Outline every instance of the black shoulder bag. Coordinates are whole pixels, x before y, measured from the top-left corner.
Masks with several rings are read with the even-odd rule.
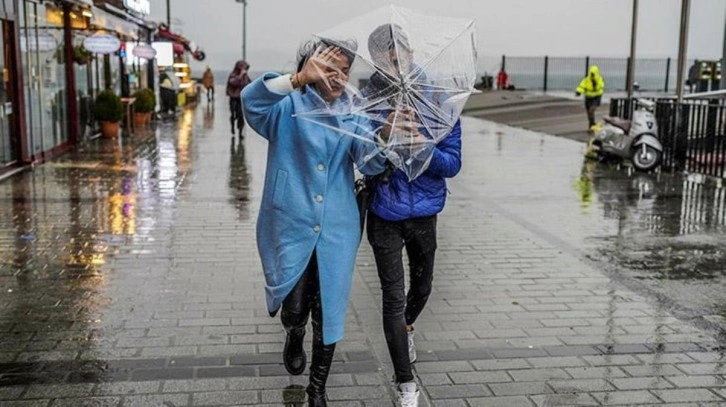
[[[368,209],[370,204],[373,201],[375,194],[376,183],[387,183],[391,174],[395,168],[390,162],[386,162],[386,169],[382,173],[372,177],[366,177],[364,176],[356,180],[354,186],[359,213],[359,218],[361,229],[361,237],[363,232],[365,224]]]

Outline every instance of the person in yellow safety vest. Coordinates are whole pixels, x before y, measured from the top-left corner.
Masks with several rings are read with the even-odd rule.
[[[601,100],[605,87],[605,82],[603,78],[600,74],[599,68],[595,65],[589,67],[589,72],[587,76],[583,78],[576,90],[576,96],[585,95],[585,106],[589,123],[589,128],[592,129],[595,124],[595,112],[597,107],[601,105]]]

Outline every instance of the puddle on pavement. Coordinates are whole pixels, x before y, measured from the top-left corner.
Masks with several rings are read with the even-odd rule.
[[[726,189],[713,182],[691,175],[664,173],[636,173],[624,165],[605,164],[584,159],[585,144],[487,122],[470,120],[465,123],[481,141],[464,152],[465,170],[471,173],[468,182],[486,191],[488,198],[516,217],[559,239],[588,258],[606,266],[615,265],[618,273],[641,282],[676,303],[693,308],[698,315],[726,317],[726,240],[722,239],[726,231]]]
[[[611,233],[602,235],[593,234],[588,237],[589,252],[595,260],[616,264],[625,273],[639,280],[650,281],[670,298],[696,308],[702,308],[702,313],[726,316],[722,309],[726,306],[726,241],[722,238],[726,229],[726,191],[722,188],[678,174],[641,174],[599,166],[589,173],[592,189],[580,194],[581,201],[596,200],[602,219],[612,225]]]

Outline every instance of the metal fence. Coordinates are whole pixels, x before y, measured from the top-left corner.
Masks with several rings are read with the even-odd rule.
[[[587,73],[589,66],[597,65],[606,81],[607,91],[624,91],[627,87],[627,69],[630,58],[572,57],[553,57],[549,56],[535,57],[515,57],[503,55],[494,65],[491,58],[487,58],[487,65],[490,69],[486,71],[487,75],[495,76],[496,72],[503,67],[517,89],[536,90],[574,90],[582,79]],[[676,80],[675,59],[669,58],[636,58],[634,80],[642,91],[668,92],[674,90]],[[689,68],[693,64],[693,60],[688,60],[685,68]],[[490,68],[496,66],[495,70]]]
[[[675,170],[680,170],[723,178],[726,177],[726,99],[696,99],[688,100],[678,104],[676,100],[671,98],[656,99],[656,119],[658,123],[659,137],[664,147],[663,166]],[[629,99],[612,99],[610,105],[610,115],[626,119],[630,118],[632,114],[633,104]]]

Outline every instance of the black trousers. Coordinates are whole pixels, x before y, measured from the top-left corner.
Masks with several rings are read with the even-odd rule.
[[[322,310],[316,253],[314,251],[311,259],[302,276],[288,296],[283,301],[281,313],[281,321],[284,327],[288,331],[296,329],[305,328],[309,316],[312,316],[313,335],[312,348],[312,359],[310,369],[310,383],[307,390],[310,394],[325,395],[325,386],[332,362],[336,344],[324,345],[323,340]]]
[[[585,105],[586,111],[588,118],[589,126],[592,127],[595,123],[595,112],[597,108],[601,105],[601,95],[596,97],[589,97],[591,98],[585,97]]]
[[[367,220],[367,234],[374,253],[382,292],[382,311],[384,332],[398,383],[410,382],[414,379],[409,358],[406,325],[412,325],[421,313],[431,293],[433,276],[435,253],[437,247],[436,232],[437,216],[433,216],[393,222],[382,219],[370,211]],[[407,295],[405,291],[405,281],[402,251],[405,248],[409,261],[410,285]]]
[[[161,112],[165,114],[170,112],[175,114],[177,103],[177,95],[175,90],[167,88],[160,88]]]
[[[241,133],[244,126],[244,117],[242,107],[241,98],[229,97],[230,120],[233,132],[236,129]]]

